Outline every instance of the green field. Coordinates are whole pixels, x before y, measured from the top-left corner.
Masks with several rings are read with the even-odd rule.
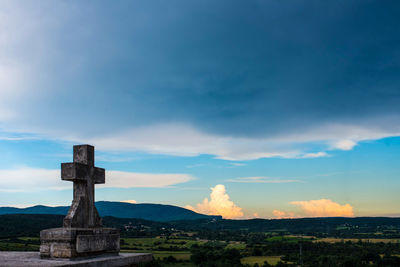
[[[243,242],[231,242],[225,247],[228,249],[236,249],[241,250],[246,248],[246,244]]]
[[[245,257],[241,259],[241,263],[244,264],[248,264],[252,266],[256,264],[257,263],[258,265],[262,265],[265,261],[272,265],[276,265],[281,259],[281,256],[248,256],[250,257]]]
[[[281,260],[282,256],[247,256],[250,255],[261,255],[259,254],[251,254],[254,248],[241,241],[220,241],[197,240],[181,237],[183,238],[158,236],[151,238],[121,238],[121,253],[152,253],[154,258],[163,266],[193,267],[195,263],[191,262],[192,253],[194,253],[194,260],[198,251],[202,249],[201,247],[206,244],[205,248],[209,248],[210,252],[217,250],[229,253],[229,249],[235,249],[239,251],[239,259],[242,264],[253,266],[257,263],[260,267],[265,261],[271,265],[275,265]],[[290,235],[284,236],[274,236],[266,238],[264,242],[269,241],[270,246],[277,242],[292,243],[307,240],[314,242],[319,242],[334,243],[351,241],[354,244],[360,241],[364,242],[368,242],[372,245],[379,242],[400,244],[400,238],[388,239],[365,239],[349,238],[345,239],[337,238],[317,238],[312,236]],[[20,237],[18,238],[6,238],[0,239],[0,251],[39,251],[40,239],[36,237]],[[193,249],[191,249],[193,245],[200,246]],[[399,256],[398,251],[392,255]],[[383,258],[385,254],[378,254]],[[277,255],[281,252],[276,252]]]
[[[300,241],[308,240],[312,240],[313,239],[308,236],[301,236],[288,235],[284,236],[274,236],[266,238],[266,241],[277,241],[292,242],[296,243]]]
[[[121,249],[136,250],[159,250],[163,251],[170,250],[175,251],[190,250],[191,246],[195,244],[200,245],[206,243],[206,241],[201,241],[186,239],[170,239],[163,237],[157,237],[153,238],[122,238]]]
[[[190,261],[191,254],[189,251],[191,246],[195,244],[200,245],[205,243],[207,241],[200,241],[185,239],[170,239],[163,237],[157,237],[153,238],[122,238],[121,252],[143,252],[152,253],[155,259],[159,259],[161,260],[170,256],[172,256],[176,259],[182,261]],[[179,266],[193,266],[188,263],[179,263]],[[174,266],[178,266],[176,263]]]
[[[345,239],[339,238],[320,238],[316,240],[313,241],[316,242],[325,242],[330,243],[345,242],[350,241],[354,243],[361,241],[363,242],[376,243],[400,243],[400,239],[395,238],[395,239],[374,238],[366,239],[368,238],[363,238],[359,239],[355,238],[343,238]]]
[[[129,250],[121,249],[121,252],[124,253],[152,253],[154,257],[154,258],[159,259],[168,258],[166,257],[172,256],[176,258],[178,260],[182,260],[186,261],[190,260],[191,253],[187,251],[164,251],[144,250]]]

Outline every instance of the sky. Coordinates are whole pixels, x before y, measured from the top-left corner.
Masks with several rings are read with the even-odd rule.
[[[72,162],[72,145],[89,144],[96,146],[96,166],[106,168],[106,184],[96,186],[96,200],[170,204],[231,219],[349,216],[400,216],[400,26],[398,1],[349,1],[207,0],[69,1],[1,1],[0,13],[0,206],[69,205],[72,199],[72,183],[60,179],[60,162]]]

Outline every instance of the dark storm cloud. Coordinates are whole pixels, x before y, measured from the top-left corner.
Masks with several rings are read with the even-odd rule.
[[[61,23],[48,30],[45,45],[51,48],[52,58],[41,65],[50,72],[43,86],[58,88],[44,98],[49,104],[40,109],[43,115],[57,109],[66,126],[91,125],[91,129],[105,132],[116,127],[120,129],[162,122],[179,122],[188,123],[210,133],[240,136],[264,136],[300,132],[325,123],[361,123],[400,115],[400,87],[400,21],[398,17],[399,2],[395,1],[169,1],[100,2],[83,2],[78,6],[56,7],[54,13],[63,12],[69,14]],[[55,116],[42,116],[42,124],[56,122]]]

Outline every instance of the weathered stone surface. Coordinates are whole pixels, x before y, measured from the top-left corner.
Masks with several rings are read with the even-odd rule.
[[[62,163],[61,165],[61,169],[62,171],[61,176],[62,180],[73,181],[78,181],[80,180],[85,181],[89,179],[93,179],[94,180],[94,184],[104,184],[105,182],[105,169],[96,167],[91,167],[87,165],[79,163],[71,162],[73,163]]]
[[[118,255],[104,255],[91,258],[68,260],[70,259],[55,259],[49,260],[41,259],[38,252],[0,252],[0,267],[53,267],[57,266],[68,267],[111,267],[134,266],[143,262],[148,262],[152,260],[152,255],[147,253],[122,253]]]
[[[89,145],[77,145],[73,147],[73,162],[81,163],[86,165],[93,166],[94,166],[95,162],[95,158],[94,147]]]
[[[94,147],[89,145],[78,145],[74,147],[73,163],[61,163],[61,180],[73,181],[74,185],[74,198],[70,209],[64,220],[64,227],[76,227],[80,228],[91,227],[100,227],[102,224],[101,219],[94,204],[95,195],[94,190],[94,185],[97,184],[105,183],[105,170],[94,166],[95,161],[94,154]]]
[[[98,255],[104,253],[111,253],[118,254],[120,247],[120,237],[118,229],[108,228],[55,228],[51,229],[48,229],[41,231],[40,236],[41,241],[40,252],[41,258],[64,258],[83,257],[93,255]]]

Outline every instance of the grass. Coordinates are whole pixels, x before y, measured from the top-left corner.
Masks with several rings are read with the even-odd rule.
[[[176,258],[178,260],[182,260],[186,261],[190,260],[191,253],[190,252],[186,252],[166,251],[153,251],[153,254],[154,258],[159,259],[168,258],[166,257],[172,256]]]
[[[256,264],[261,265],[266,261],[270,264],[272,265],[276,265],[281,259],[281,256],[248,256],[250,257],[245,257],[241,259],[241,263],[244,264],[248,264],[252,266]]]
[[[190,260],[191,253],[187,251],[165,251],[145,250],[133,250],[121,249],[121,253],[152,253],[154,257],[154,258],[159,259],[168,258],[166,257],[172,256],[176,258],[178,260]]]
[[[363,238],[358,239],[356,238],[344,238],[346,239],[338,238],[321,238],[313,241],[316,242],[325,242],[330,243],[345,242],[350,241],[355,243],[360,241],[358,240],[361,240],[362,242],[379,243],[381,242],[386,243],[400,243],[400,239],[392,239],[374,238],[369,238],[371,239]]]
[[[168,239],[164,237],[157,237],[155,238],[122,238],[125,244],[121,245],[121,249],[128,249],[132,248],[139,249],[151,249],[158,250],[156,249],[167,250],[172,248],[172,247],[184,250],[189,250],[192,245],[196,244],[200,245],[205,243],[207,241],[202,241],[183,239]]]
[[[292,242],[296,243],[300,241],[309,240],[311,239],[309,238],[308,238],[300,236],[291,236],[285,235],[287,236],[274,236],[266,238],[266,241],[277,241]]]
[[[243,242],[230,242],[226,247],[226,249],[236,249],[241,250],[246,248],[246,244]]]

